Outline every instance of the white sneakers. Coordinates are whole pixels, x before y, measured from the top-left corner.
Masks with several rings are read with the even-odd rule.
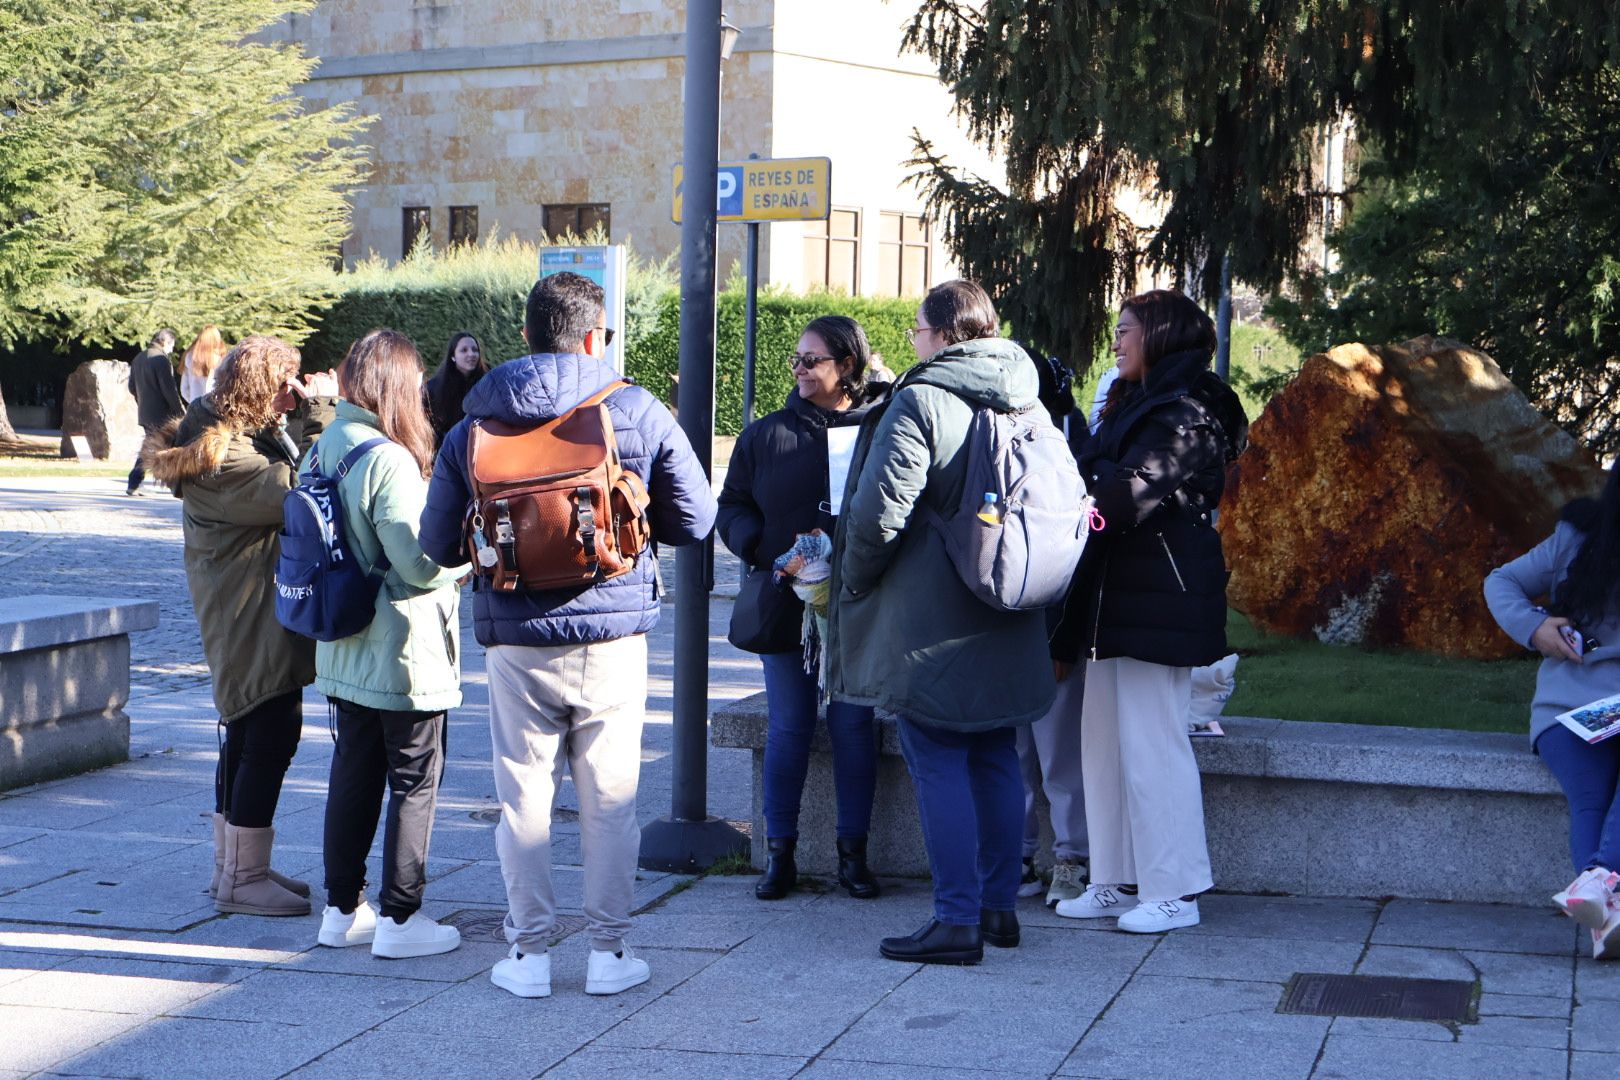
[[[515,944],[511,949],[507,958],[500,961],[491,970],[490,981],[495,985],[517,996],[527,998],[540,998],[549,997],[551,993],[551,963],[549,953],[522,954]]]
[[[1200,921],[1197,901],[1177,899],[1161,901],[1143,901],[1119,917],[1117,924],[1119,930],[1134,933],[1158,933],[1198,925]]]
[[[1118,891],[1117,887],[1092,883],[1075,899],[1058,901],[1055,906],[1055,913],[1062,917],[1078,919],[1117,917],[1137,906],[1138,898],[1133,894],[1126,894]]]
[[[1591,930],[1598,931],[1604,927],[1609,915],[1609,904],[1620,881],[1620,874],[1602,867],[1594,867],[1581,873],[1563,890],[1552,897],[1554,904],[1579,923]]]
[[[366,899],[362,898],[354,912],[346,915],[337,907],[327,905],[323,910],[321,925],[318,935],[318,943],[323,946],[338,948],[372,943],[377,923],[377,914]]]
[[[1045,906],[1052,907],[1061,902],[1080,898],[1086,885],[1086,867],[1078,862],[1066,862],[1060,861],[1054,864],[1051,882],[1045,897]]]
[[[1038,895],[1042,892],[1043,883],[1042,878],[1036,868],[1032,857],[1024,857],[1022,861],[1022,872],[1017,893],[1018,898],[1024,898]]]
[[[586,993],[592,995],[613,995],[646,982],[650,976],[650,969],[646,962],[634,956],[628,946],[621,943],[618,952],[591,949],[587,964]],[[550,997],[551,991],[551,962],[549,953],[522,954],[514,944],[507,958],[500,961],[491,970],[490,981],[495,985],[519,997],[532,998]]]
[[[621,941],[619,951],[615,952],[592,949],[587,966],[586,993],[592,995],[609,995],[618,993],[647,981],[650,976],[650,969],[646,962],[634,957],[629,947]]]
[[[397,959],[427,956],[451,951],[458,947],[460,940],[459,931],[454,927],[441,925],[419,911],[412,914],[403,925],[390,918],[377,918],[372,942],[372,954],[377,957]]]
[[[1602,928],[1591,930],[1594,960],[1605,960],[1620,959],[1620,898],[1611,898],[1608,905],[1606,920]]]

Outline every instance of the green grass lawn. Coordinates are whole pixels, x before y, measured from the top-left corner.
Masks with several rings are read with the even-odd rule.
[[[1312,721],[1461,729],[1513,733],[1526,733],[1539,657],[1492,662],[1449,659],[1424,654],[1343,647],[1262,634],[1235,610],[1228,618],[1229,644],[1241,657],[1236,674],[1237,686],[1224,714]]]
[[[0,457],[0,478],[33,477],[79,477],[128,478],[129,464],[120,465],[99,463],[87,464],[65,459],[12,458]]]

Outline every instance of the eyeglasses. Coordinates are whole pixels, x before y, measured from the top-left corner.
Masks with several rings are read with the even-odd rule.
[[[593,328],[599,331],[603,332],[603,341],[604,347],[612,345],[615,335],[615,329],[603,326]]]
[[[916,327],[908,328],[905,332],[910,339],[915,342],[917,336],[921,334],[933,332],[935,328],[924,326],[922,327]]]
[[[836,359],[829,355],[801,354],[792,354],[789,358],[790,368],[795,370],[801,368],[809,370],[824,362]]]

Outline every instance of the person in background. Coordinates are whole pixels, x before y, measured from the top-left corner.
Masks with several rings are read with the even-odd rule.
[[[185,405],[181,400],[170,357],[176,342],[176,332],[164,327],[152,337],[147,348],[132,360],[128,384],[129,391],[137,400],[138,421],[144,433],[143,443],[185,413]],[[126,496],[138,496],[146,473],[143,457],[138,456],[128,476]]]
[[[425,396],[431,421],[435,452],[441,446],[446,435],[464,416],[463,403],[467,394],[489,370],[480,342],[469,332],[456,332],[450,337],[443,360],[425,386]]]
[[[1594,959],[1620,959],[1620,900],[1616,896],[1620,867],[1620,739],[1611,738],[1591,745],[1558,720],[1557,715],[1620,692],[1620,469],[1611,469],[1600,497],[1577,500],[1565,507],[1552,535],[1522,556],[1491,572],[1484,582],[1484,595],[1493,617],[1511,638],[1542,654],[1530,716],[1531,749],[1548,765],[1565,793],[1569,812],[1569,850],[1576,878],[1552,897],[1555,904],[1590,932]],[[1544,609],[1535,600],[1551,597]]]
[[[218,326],[210,325],[202,330],[184,355],[180,385],[180,397],[188,403],[212,390],[215,380],[217,369],[227,350]]]
[[[965,446],[976,407],[1021,411],[1038,403],[1038,373],[1020,347],[999,337],[1000,321],[987,293],[975,282],[959,280],[938,285],[923,298],[911,336],[920,362],[903,374],[883,412],[862,425],[834,546],[827,689],[832,698],[896,713],[902,750],[913,780],[933,879],[934,917],[912,935],[882,939],[879,952],[888,959],[921,963],[970,964],[981,961],[984,944],[1015,948],[1021,938],[1016,913],[1025,804],[1014,730],[1047,714],[1055,697],[1043,612],[996,610],[970,592],[953,565],[940,532],[918,519],[924,504],[948,516],[960,502],[968,468]]]
[[[215,788],[215,875],[210,887],[219,912],[277,916],[309,914],[309,885],[272,871],[273,823],[284,776],[296,751],[302,727],[302,689],[315,679],[314,642],[285,629],[276,619],[274,577],[286,493],[295,485],[299,457],[332,418],[338,387],[330,372],[299,378],[299,350],[274,337],[249,336],[229,352],[220,366],[215,391],[194,401],[183,420],[167,424],[148,439],[143,460],[182,502],[186,573],[221,723],[225,726]]]
[[[830,538],[835,529],[829,490],[829,430],[854,431],[884,392],[864,381],[870,354],[866,335],[855,319],[825,315],[806,326],[790,361],[797,384],[782,408],[751,424],[736,441],[719,504],[717,527],[723,542],[750,568],[731,613],[730,638],[735,647],[761,655],[767,696],[768,724],[763,771],[763,794],[768,850],[767,865],[754,890],[760,900],[782,899],[795,885],[799,810],[818,716],[820,654],[807,655],[804,603],[774,578],[773,564],[803,534],[819,529]],[[875,898],[880,889],[867,864],[867,839],[876,782],[877,752],[872,708],[833,700],[826,706],[826,720],[833,751],[839,883],[855,898]]]
[[[1061,683],[1085,656],[1082,741],[1084,795],[1091,853],[1091,883],[1080,897],[1056,904],[1058,915],[1074,918],[1118,917],[1118,929],[1146,934],[1198,924],[1197,895],[1212,887],[1198,767],[1188,738],[1192,669],[1224,657],[1227,569],[1212,517],[1223,490],[1226,467],[1246,443],[1247,423],[1235,393],[1208,369],[1215,345],[1214,323],[1194,302],[1178,292],[1153,289],[1123,302],[1113,345],[1119,373],[1102,411],[1102,423],[1078,456],[1081,472],[1105,526],[1088,541],[1062,620],[1052,639],[1052,657]]]
[[[337,374],[341,391],[335,417],[305,459],[303,469],[337,477],[349,550],[368,573],[384,570],[371,623],[352,637],[316,644],[316,689],[328,696],[335,714],[335,739],[325,817],[324,854],[327,901],[318,935],[319,944],[335,947],[370,943],[373,955],[389,958],[419,957],[453,950],[461,941],[456,927],[440,925],[420,911],[438,788],[444,766],[447,710],[460,705],[458,580],[466,566],[443,569],[424,553],[417,536],[433,460],[432,429],[421,407],[422,363],[414,344],[401,333],[375,329],[353,345]],[[364,897],[367,854],[373,844],[384,786],[388,791],[378,915]],[[365,443],[383,440],[344,471],[337,467]]]

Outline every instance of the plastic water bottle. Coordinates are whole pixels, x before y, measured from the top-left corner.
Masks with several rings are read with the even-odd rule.
[[[980,511],[975,515],[983,522],[993,525],[1000,525],[1002,521],[1002,514],[998,502],[998,496],[992,492],[985,492]]]

